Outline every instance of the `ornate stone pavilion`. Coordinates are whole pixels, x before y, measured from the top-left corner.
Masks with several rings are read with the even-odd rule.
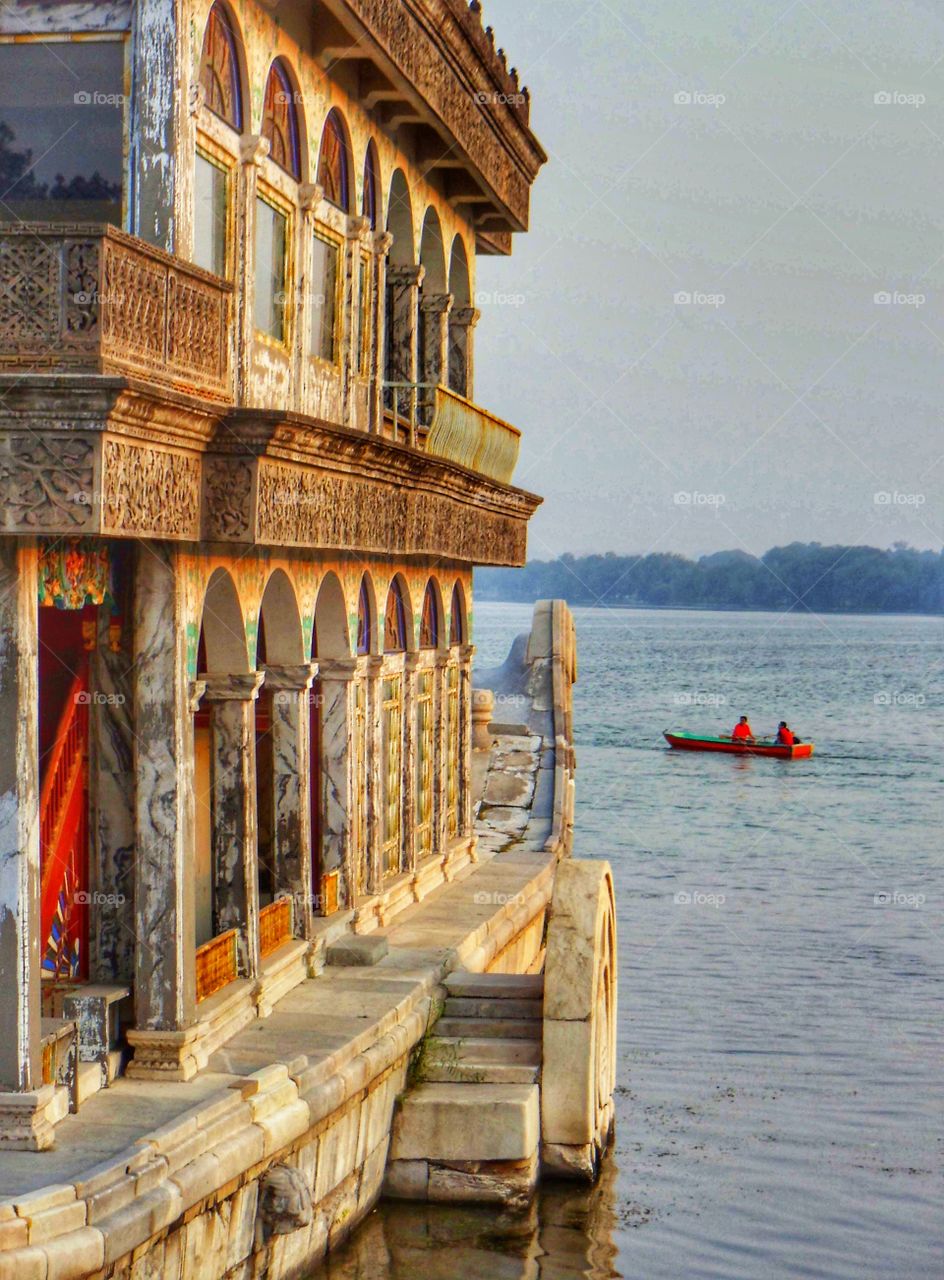
[[[368,933],[476,857],[470,803],[472,566],[524,563],[527,522],[539,499],[512,486],[519,432],[473,402],[476,254],[505,254],[528,220],[529,189],[545,156],[528,125],[528,101],[473,0],[119,0],[98,4],[42,0],[5,6],[0,17],[0,82],[19,86],[0,113],[0,339],[0,708],[7,737],[0,770],[0,1142],[48,1146],[55,1120],[119,1072],[178,1080],[194,1075],[217,1046],[317,968],[327,938],[345,930]]]

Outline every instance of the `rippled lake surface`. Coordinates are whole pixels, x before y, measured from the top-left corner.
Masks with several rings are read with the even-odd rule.
[[[940,620],[577,609],[579,672],[576,694],[578,773],[576,856],[610,858],[616,875],[620,932],[620,1022],[616,1144],[602,1183],[591,1192],[559,1187],[545,1191],[527,1218],[417,1206],[384,1206],[324,1272],[334,1280],[489,1280],[586,1277],[871,1280],[944,1276],[944,892],[941,783],[944,740],[944,629]],[[786,718],[800,735],[817,743],[813,760],[788,762],[669,752],[660,735],[665,728],[726,732],[743,711],[759,735]],[[503,659],[514,636],[530,627],[530,607],[484,604],[476,606],[477,661],[486,667]]]

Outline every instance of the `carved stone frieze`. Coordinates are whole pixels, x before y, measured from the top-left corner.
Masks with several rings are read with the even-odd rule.
[[[203,466],[204,510],[209,523],[208,536],[230,540],[243,540],[252,534],[252,495],[254,476],[253,460],[237,456],[210,456],[205,458]]]
[[[135,445],[123,440],[105,438],[103,449],[103,533],[111,534],[193,539],[199,538],[200,494],[200,464],[197,456]]]
[[[95,447],[92,441],[83,437],[49,436],[27,432],[5,434],[0,443],[0,492],[3,496],[3,528],[8,532],[48,531],[77,533],[94,530],[97,520],[95,497]]]

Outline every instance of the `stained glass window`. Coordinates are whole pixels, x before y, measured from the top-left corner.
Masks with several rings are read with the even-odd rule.
[[[362,580],[359,595],[358,608],[357,655],[365,655],[370,653],[372,645],[370,599],[367,583],[366,575]]]
[[[263,110],[262,134],[270,143],[270,158],[296,180],[300,178],[300,154],[296,96],[286,71],[279,61],[271,66],[266,86]]]
[[[366,153],[363,178],[362,216],[368,219],[371,229],[376,229],[377,223],[377,166],[375,149],[373,143],[369,143]]]
[[[207,106],[217,115],[237,130],[242,130],[242,106],[235,36],[227,14],[220,4],[214,4],[210,12],[205,33],[200,72],[200,82],[203,87]]]
[[[462,594],[457,583],[452,592],[450,626],[450,644],[452,645],[464,643],[464,623]]]
[[[420,648],[437,648],[439,641],[438,611],[435,590],[431,581],[427,586],[424,598],[421,626]]]
[[[332,109],[327,118],[322,137],[317,180],[324,192],[324,198],[344,211],[348,213],[350,200],[349,193],[348,152],[343,125],[337,112]]]
[[[394,581],[389,589],[385,611],[385,631],[384,644],[385,652],[400,652],[406,650],[406,619],[404,603],[401,589],[399,583]]]

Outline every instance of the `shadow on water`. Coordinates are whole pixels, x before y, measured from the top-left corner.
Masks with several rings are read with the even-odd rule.
[[[525,1214],[511,1214],[485,1207],[457,1206],[383,1202],[343,1248],[312,1273],[311,1280],[441,1280],[612,1280],[624,1274],[616,1269],[616,1164],[609,1158],[597,1185],[591,1189],[564,1183],[546,1184]]]

